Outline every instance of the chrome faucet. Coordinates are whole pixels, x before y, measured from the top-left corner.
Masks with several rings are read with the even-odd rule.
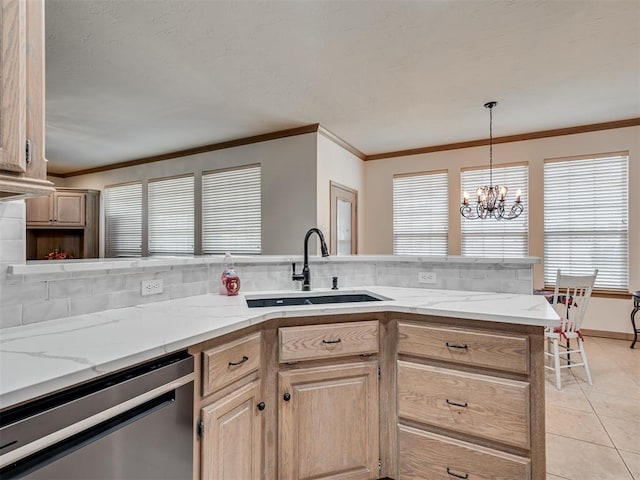
[[[295,269],[295,262],[292,263],[292,267],[293,271],[292,276],[292,280],[297,281],[302,281],[302,291],[311,291],[310,278],[310,271],[308,261],[308,248],[309,238],[312,233],[316,233],[320,239],[321,245],[321,251],[322,257],[328,257],[329,255],[323,234],[318,228],[310,228],[306,234],[304,240],[304,262],[303,269],[301,274],[296,274]]]

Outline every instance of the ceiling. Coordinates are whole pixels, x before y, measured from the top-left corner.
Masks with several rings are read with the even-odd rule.
[[[501,0],[261,0],[46,0],[47,105],[46,136],[50,172],[65,173],[315,123],[319,123],[366,154],[370,154],[484,138],[488,137],[488,113],[482,105],[491,99],[500,102],[494,113],[494,136],[500,136],[640,117],[640,3],[636,0],[563,1]]]

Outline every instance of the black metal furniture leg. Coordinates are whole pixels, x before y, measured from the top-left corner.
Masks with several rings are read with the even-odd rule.
[[[634,336],[634,339],[630,347],[632,349],[633,349],[638,339],[638,333],[640,333],[640,329],[636,328],[635,317],[636,313],[640,310],[640,290],[633,293],[634,307],[631,313],[631,319]]]

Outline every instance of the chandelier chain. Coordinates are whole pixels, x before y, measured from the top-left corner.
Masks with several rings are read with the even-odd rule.
[[[489,186],[493,188],[492,171],[492,115],[493,105],[489,105],[490,117],[490,179]]]

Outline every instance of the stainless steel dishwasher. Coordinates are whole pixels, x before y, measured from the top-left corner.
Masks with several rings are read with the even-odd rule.
[[[191,480],[193,464],[193,388],[194,368],[193,357],[184,351],[151,361],[4,411],[0,415],[0,479],[17,478],[51,480],[138,480],[144,479]]]

